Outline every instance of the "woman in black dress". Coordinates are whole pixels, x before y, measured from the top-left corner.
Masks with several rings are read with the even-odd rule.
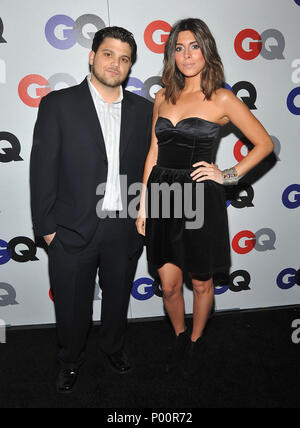
[[[214,298],[213,273],[230,267],[230,247],[224,185],[237,183],[239,178],[263,160],[273,149],[273,143],[267,132],[246,106],[230,91],[223,88],[225,80],[222,65],[213,36],[205,23],[199,19],[186,19],[175,24],[166,43],[164,59],[164,68],[162,80],[164,88],[157,93],[154,108],[152,144],[146,160],[140,209],[136,223],[138,232],[146,237],[147,255],[148,261],[157,268],[162,284],[164,305],[174,328],[175,336],[174,348],[170,357],[169,368],[177,364],[184,348],[188,350],[190,358],[202,342],[202,334],[212,309]],[[221,171],[213,162],[221,127],[231,121],[253,143],[254,148],[240,163],[229,169]],[[191,335],[186,332],[184,302],[182,291],[183,278],[183,270],[189,274],[193,283],[194,299],[194,320]],[[199,210],[199,200],[202,196],[199,186],[205,187],[200,210],[204,216],[204,223],[195,229],[187,227],[187,221],[191,219],[185,215],[184,204],[193,197],[193,208]],[[157,191],[157,185],[163,184],[171,186],[178,182],[183,192],[171,193],[171,208],[169,214],[165,217],[162,206],[168,199],[162,193]],[[154,216],[152,210],[159,202],[159,209]],[[181,217],[177,215],[180,206],[182,213]]]

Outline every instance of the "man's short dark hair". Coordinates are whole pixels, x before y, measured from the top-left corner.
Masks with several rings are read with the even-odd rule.
[[[96,53],[99,47],[103,42],[107,38],[113,38],[129,44],[131,48],[131,61],[133,65],[136,61],[137,53],[137,46],[133,34],[127,30],[123,28],[114,26],[115,27],[106,27],[96,32],[94,37],[92,46],[92,50]]]

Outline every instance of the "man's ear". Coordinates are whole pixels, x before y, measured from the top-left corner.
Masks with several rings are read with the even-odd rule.
[[[89,62],[90,66],[93,66],[95,54],[94,50],[93,52],[92,50],[89,54]]]

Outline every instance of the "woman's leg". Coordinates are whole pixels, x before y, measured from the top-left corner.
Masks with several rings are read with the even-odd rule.
[[[199,280],[192,277],[194,298],[194,321],[193,330],[191,338],[192,342],[196,342],[202,335],[204,329],[206,325],[212,309],[214,301],[214,287],[212,279],[204,280]]]
[[[177,266],[171,263],[165,263],[158,271],[161,281],[163,293],[163,297],[164,305],[168,314],[174,329],[176,335],[178,335],[185,331],[185,308],[183,294],[182,292],[183,282],[182,270]]]

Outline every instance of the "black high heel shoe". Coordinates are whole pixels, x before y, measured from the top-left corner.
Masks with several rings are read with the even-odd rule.
[[[168,357],[166,368],[166,372],[169,373],[175,370],[181,366],[184,356],[187,347],[190,340],[190,338],[187,329],[184,332],[175,337],[174,343],[173,344],[168,350],[168,354],[167,359]]]

